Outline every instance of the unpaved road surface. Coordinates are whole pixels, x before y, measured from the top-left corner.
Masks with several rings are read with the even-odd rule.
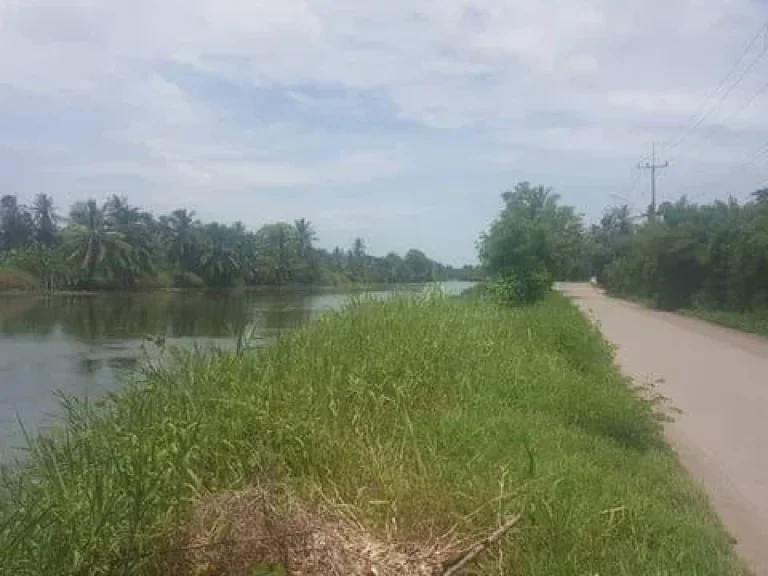
[[[689,472],[703,484],[728,531],[738,541],[737,548],[757,576],[768,576],[768,339],[752,336],[673,314],[649,310],[633,304],[607,297],[589,285],[563,284],[560,289],[572,298],[598,322],[605,337],[617,346],[617,360],[625,373],[640,382],[658,380],[657,391],[670,399],[672,405],[683,411],[667,428],[667,435]]]

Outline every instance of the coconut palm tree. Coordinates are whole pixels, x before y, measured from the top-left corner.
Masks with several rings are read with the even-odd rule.
[[[32,224],[30,215],[23,206],[19,204],[16,196],[12,195],[5,195],[0,200],[0,248],[7,249],[11,249],[23,247],[29,240],[32,232]]]
[[[70,213],[70,224],[64,234],[65,238],[64,247],[69,261],[77,262],[87,283],[91,284],[99,279],[112,283],[124,284],[133,282],[138,274],[133,262],[133,247],[127,242],[124,234],[116,229],[113,222],[106,218],[104,209],[91,199],[84,203],[80,202],[74,205]]]
[[[366,253],[366,246],[365,241],[360,237],[356,237],[353,244],[352,254],[356,259],[360,259],[364,257]]]
[[[312,283],[320,279],[321,273],[319,268],[318,255],[312,243],[317,239],[317,235],[311,223],[305,217],[294,221],[294,225],[299,263],[298,262],[297,281],[304,283]]]
[[[338,271],[342,271],[344,267],[345,263],[346,256],[344,251],[340,247],[336,246],[333,251],[331,255],[331,261],[335,270]]]
[[[299,254],[303,260],[308,260],[313,248],[313,242],[317,239],[317,235],[311,222],[302,217],[301,219],[295,220],[294,225],[296,231],[299,250]]]
[[[51,196],[41,193],[36,196],[31,208],[33,221],[35,226],[35,232],[36,238],[39,244],[45,247],[51,247],[56,243],[58,234],[58,216],[55,211],[53,200]]]
[[[502,197],[509,211],[515,210],[524,214],[533,219],[543,213],[552,213],[557,209],[560,196],[553,192],[551,188],[540,186],[533,186],[528,182],[521,182],[516,185],[514,189],[503,193]]]
[[[276,284],[295,281],[297,273],[297,264],[299,253],[298,235],[295,226],[282,222],[268,224],[262,227],[256,234],[256,243],[258,254],[260,276],[265,282]]]
[[[215,286],[227,286],[233,282],[240,267],[232,230],[226,226],[218,223],[211,223],[202,229],[203,239],[200,257],[200,269],[201,275],[208,285]]]
[[[160,218],[163,229],[162,233],[168,259],[172,266],[183,271],[191,271],[197,266],[199,259],[199,244],[195,227],[194,212],[184,209],[177,209],[168,216]]]
[[[355,238],[351,252],[349,256],[351,271],[356,281],[361,281],[365,280],[367,259],[365,241],[360,237]]]
[[[130,247],[130,252],[125,255],[129,258],[130,269],[125,280],[130,284],[140,277],[152,275],[155,270],[155,254],[159,247],[155,241],[156,222],[151,214],[147,212],[143,212],[137,207],[130,205],[125,197],[114,195],[108,199],[103,208],[104,217],[108,227],[119,233]]]

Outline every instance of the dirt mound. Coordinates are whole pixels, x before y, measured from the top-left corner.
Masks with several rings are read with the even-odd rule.
[[[310,509],[294,499],[281,498],[279,502],[265,490],[254,489],[212,495],[198,506],[190,527],[188,538],[177,573],[186,575],[271,576],[357,575],[364,576],[428,576],[454,574],[463,562],[475,557],[485,547],[483,542],[468,546],[454,539],[444,539],[438,542],[413,544],[382,542],[342,510]]]

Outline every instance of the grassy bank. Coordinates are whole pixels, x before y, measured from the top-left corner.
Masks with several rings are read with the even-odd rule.
[[[686,315],[724,326],[747,332],[768,336],[768,311],[745,313],[697,308],[683,310],[680,312]]]
[[[521,524],[481,559],[473,574],[586,575],[690,574],[718,576],[741,573],[726,537],[699,490],[694,487],[664,443],[650,406],[636,399],[614,369],[605,343],[570,304],[555,294],[545,302],[527,309],[502,309],[491,303],[437,297],[362,303],[324,317],[259,354],[180,356],[166,368],[151,369],[141,381],[101,407],[69,402],[67,424],[57,439],[39,438],[27,465],[5,476],[0,497],[0,567],[7,574],[165,574],[193,506],[208,494],[268,481],[312,501],[319,496],[344,504],[375,534],[411,543],[450,531],[462,537],[489,532],[504,518],[522,512]]]
[[[32,292],[38,289],[39,282],[34,276],[20,270],[0,265],[0,293],[7,292],[11,293],[20,292]]]

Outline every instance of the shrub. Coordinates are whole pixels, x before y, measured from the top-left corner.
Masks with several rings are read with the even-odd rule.
[[[141,290],[151,290],[166,289],[172,287],[174,283],[170,274],[164,271],[159,271],[151,275],[145,275],[138,280],[136,284],[137,288]]]
[[[0,291],[32,291],[38,289],[39,284],[36,278],[32,275],[23,271],[11,268],[0,268]]]
[[[204,281],[197,275],[191,272],[179,272],[174,277],[173,282],[173,286],[177,288],[201,288],[205,287]]]
[[[520,305],[531,304],[544,298],[551,288],[552,280],[548,273],[543,268],[520,273],[508,272],[502,275],[490,284],[489,291],[497,302],[507,305]]]

